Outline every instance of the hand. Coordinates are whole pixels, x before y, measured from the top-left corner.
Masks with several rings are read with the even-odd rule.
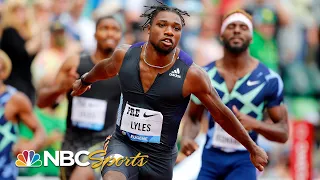
[[[257,125],[259,122],[255,119],[250,116],[247,115],[240,112],[235,105],[232,108],[232,109],[234,113],[237,118],[241,123],[246,130],[249,131],[256,129]]]
[[[265,151],[261,148],[257,146],[254,151],[255,152],[250,153],[250,157],[251,161],[256,168],[260,171],[263,171],[265,166],[267,165],[268,161],[268,157]]]
[[[56,143],[62,142],[64,138],[64,134],[60,132],[57,130],[53,130],[48,137],[45,143],[44,147],[48,147],[55,144]]]
[[[76,72],[76,68],[71,68],[68,72],[64,77],[61,83],[60,84],[60,85],[59,89],[63,91],[64,92],[65,92],[69,91],[72,87],[73,83],[79,78],[79,74]]]
[[[49,142],[50,141],[53,143],[58,142],[62,142],[64,138],[64,134],[56,130],[55,130],[52,132],[51,133],[48,138],[49,138]]]
[[[189,138],[182,138],[181,143],[180,141],[181,145],[181,152],[187,156],[191,155],[192,153],[198,149],[198,145],[193,139]]]
[[[21,153],[25,150],[34,150],[36,153],[38,150],[38,149],[36,145],[32,142],[32,140],[19,139],[17,143],[14,145],[13,145],[12,149],[13,153],[15,156],[19,154],[20,153]]]
[[[78,96],[82,94],[86,91],[90,89],[91,88],[91,84],[90,86],[86,86],[82,84],[80,79],[76,80],[73,84],[73,91],[71,92],[71,96]]]

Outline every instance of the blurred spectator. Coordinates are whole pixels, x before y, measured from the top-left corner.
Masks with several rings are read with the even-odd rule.
[[[316,19],[317,24],[320,25],[320,1],[316,0],[312,0],[312,3],[311,8],[313,12],[313,14]]]
[[[38,89],[40,82],[45,75],[51,78],[54,78],[60,67],[60,66],[65,60],[69,56],[75,54],[80,53],[79,48],[76,43],[71,42],[73,41],[68,41],[68,38],[66,34],[64,25],[61,22],[57,21],[51,24],[50,29],[50,46],[46,49],[43,50],[38,53],[33,62],[31,67],[33,78],[33,82],[34,86]],[[43,81],[48,83],[48,80]]]
[[[21,153],[25,150],[32,150],[37,152],[44,146],[42,146],[46,140],[46,136],[42,127],[35,116],[32,111],[32,106],[29,99],[22,93],[18,91],[10,85],[6,85],[2,82],[10,75],[12,68],[11,61],[9,57],[4,51],[0,50],[0,108],[2,112],[0,120],[0,143],[1,141],[0,150],[0,180],[7,180],[16,179],[18,173],[18,169],[15,163],[17,159],[14,157]],[[31,140],[27,140],[19,137],[18,124],[23,123],[34,133],[34,138]]]
[[[200,66],[204,66],[208,64],[214,60],[217,60],[223,57],[223,48],[221,44],[220,43],[219,38],[217,35],[219,31],[218,32],[218,27],[217,22],[215,16],[210,16],[212,17],[203,18],[202,23],[200,29],[200,33],[198,38],[196,44],[201,44],[201,46],[197,46],[194,52],[194,62]]]
[[[275,18],[275,32],[279,32],[278,31],[280,27],[283,27],[289,25],[290,21],[290,17],[286,9],[283,5],[279,0],[252,0],[250,1],[246,1],[245,8],[248,13],[250,13],[255,19],[255,16],[261,16],[261,11],[262,11],[266,8],[270,9],[274,14]],[[277,33],[275,33],[276,36]]]
[[[41,28],[46,29],[42,32],[41,36],[42,40],[42,48],[47,48],[49,45],[50,40],[49,36],[50,36],[49,30],[49,26],[51,22],[51,17],[52,13],[51,9],[52,5],[51,0],[34,0],[32,6],[34,22],[34,28]]]
[[[94,19],[98,19],[99,17],[113,15],[117,13],[122,10],[123,10],[124,6],[122,0],[103,0],[103,2],[101,2],[100,6],[96,7],[98,8],[94,10],[93,15]]]
[[[35,91],[33,86],[31,82],[31,74],[30,67],[33,59],[36,54],[40,48],[42,41],[41,36],[42,28],[33,29],[33,22],[29,13],[26,0],[7,0],[6,3],[6,7],[5,11],[3,15],[2,26],[3,32],[2,36],[1,47],[8,55],[12,61],[12,72],[8,79],[4,83],[11,85],[26,94],[34,105],[35,99]]]
[[[220,15],[221,16],[222,16],[233,10],[243,6],[244,2],[248,2],[248,0],[210,0],[213,1],[216,6],[218,7],[218,11]]]
[[[60,20],[66,27],[66,31],[71,38],[72,39],[79,42],[84,50],[91,53],[95,50],[96,46],[96,42],[94,38],[95,29],[95,25],[93,21],[92,20],[85,17],[81,16],[86,2],[86,0],[72,0],[71,2],[70,11],[61,15]]]
[[[155,4],[155,1],[139,0],[132,1],[128,0],[127,0],[124,5],[126,20],[127,18],[127,24],[131,24],[135,22],[140,22],[140,16],[143,12],[144,10],[144,6],[147,5]]]
[[[319,42],[317,46],[318,46],[317,50],[316,61],[318,65],[318,69],[320,69],[320,25],[319,23],[317,32],[318,36],[317,35],[318,42]]]
[[[4,0],[0,0],[0,23],[2,19],[2,14],[4,10],[5,6],[4,5]]]
[[[260,14],[255,14],[255,16],[253,16],[253,20],[255,28],[253,38],[253,40],[250,46],[250,52],[252,56],[256,58],[264,64],[269,68],[277,72],[279,72],[279,61],[278,50],[276,40],[274,36],[275,32],[276,20],[276,16],[274,12],[268,8],[264,8],[258,13]]]
[[[70,8],[70,3],[73,1],[67,0],[52,0],[52,14],[53,12],[51,19],[53,21],[54,21],[58,20],[63,13],[67,13],[68,12]]]

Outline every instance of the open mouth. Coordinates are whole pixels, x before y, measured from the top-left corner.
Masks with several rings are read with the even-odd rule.
[[[115,40],[111,39],[106,39],[105,38],[104,43],[109,44],[115,44],[116,43]]]
[[[234,37],[229,40],[234,41],[239,41],[243,42],[245,40],[239,37]]]
[[[162,42],[167,46],[171,46],[173,44],[171,39],[165,38],[167,39],[163,39]]]

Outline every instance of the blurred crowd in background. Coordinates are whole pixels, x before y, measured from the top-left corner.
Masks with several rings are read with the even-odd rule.
[[[186,23],[179,46],[193,57],[194,62],[201,66],[223,57],[223,47],[219,38],[221,20],[224,14],[237,8],[242,8],[252,15],[254,24],[254,34],[250,49],[252,55],[267,66],[280,74],[284,82],[285,100],[290,116],[290,124],[299,121],[304,121],[312,125],[313,136],[312,143],[312,158],[313,178],[320,178],[320,125],[319,121],[320,85],[320,0],[161,0],[166,4],[176,6],[183,10],[187,10],[191,17],[185,17]],[[121,43],[131,44],[147,40],[148,36],[147,31],[142,31],[141,26],[145,19],[138,17],[145,11],[144,6],[157,3],[153,0],[0,0],[0,47],[10,58],[12,62],[12,73],[5,83],[13,86],[27,95],[33,103],[34,111],[44,127],[48,136],[46,151],[53,153],[60,148],[66,126],[65,120],[67,111],[67,103],[61,103],[57,109],[40,109],[35,104],[37,89],[45,83],[54,79],[61,64],[71,55],[78,53],[90,53],[94,51],[96,44],[94,36],[95,28],[95,20],[101,16],[114,15],[122,22],[123,32]],[[270,159],[268,166],[260,178],[290,179],[292,177],[290,167],[290,153],[292,149],[292,136],[286,144],[272,143],[262,138],[259,141],[261,146],[268,152]],[[59,168],[52,165],[48,167],[34,168],[20,168],[20,176],[31,176],[39,174],[45,176],[58,176]],[[21,137],[29,139],[33,136],[32,132],[21,123],[19,127]],[[200,141],[205,137],[207,121],[204,121],[202,131],[199,135]],[[177,166],[183,163],[187,158],[182,155],[177,159]],[[294,129],[290,127],[291,135]],[[188,172],[193,171],[192,167]]]

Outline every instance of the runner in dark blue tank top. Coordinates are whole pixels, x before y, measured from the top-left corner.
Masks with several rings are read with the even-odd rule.
[[[90,91],[85,93],[79,97],[71,97],[69,92],[72,90],[72,84],[78,76],[83,74],[90,70],[95,64],[104,59],[110,57],[121,39],[122,29],[118,16],[101,16],[96,22],[96,28],[95,37],[97,41],[97,48],[93,54],[85,54],[72,56],[64,62],[59,71],[54,83],[48,84],[40,89],[37,103],[40,108],[47,107],[55,107],[61,98],[67,94],[68,106],[68,112],[66,121],[67,127],[62,146],[62,150],[67,150],[75,153],[82,150],[87,150],[91,152],[103,149],[103,146],[106,136],[110,135],[115,131],[117,111],[119,104],[120,94],[120,88],[119,79],[115,77],[107,80],[98,82]],[[60,175],[61,179],[94,179],[101,180],[101,175],[99,169],[92,169],[91,166],[83,167],[74,165],[70,166],[60,167]],[[88,156],[81,156],[81,161],[88,162]],[[107,93],[105,89],[111,89]]]
[[[149,38],[148,42],[138,43],[131,46],[123,46],[117,49],[110,58],[101,62],[74,83],[71,95],[78,96],[90,89],[90,84],[99,80],[110,78],[119,75],[122,95],[118,115],[116,132],[106,143],[106,157],[112,156],[122,163],[110,166],[106,165],[102,167],[102,174],[104,179],[142,179],[163,180],[172,179],[172,172],[177,154],[176,142],[179,125],[190,99],[191,93],[197,97],[209,108],[212,115],[217,118],[224,129],[243,144],[252,154],[252,163],[262,171],[267,162],[267,154],[252,141],[238,120],[232,113],[221,101],[218,94],[212,87],[206,73],[193,63],[192,59],[184,52],[176,47],[179,42],[184,21],[182,16],[188,13],[161,3],[159,6],[153,6],[143,15],[147,20],[143,27],[148,28]],[[137,155],[139,153],[149,156],[146,163],[141,167],[131,165],[127,163],[123,163],[126,159]]]

